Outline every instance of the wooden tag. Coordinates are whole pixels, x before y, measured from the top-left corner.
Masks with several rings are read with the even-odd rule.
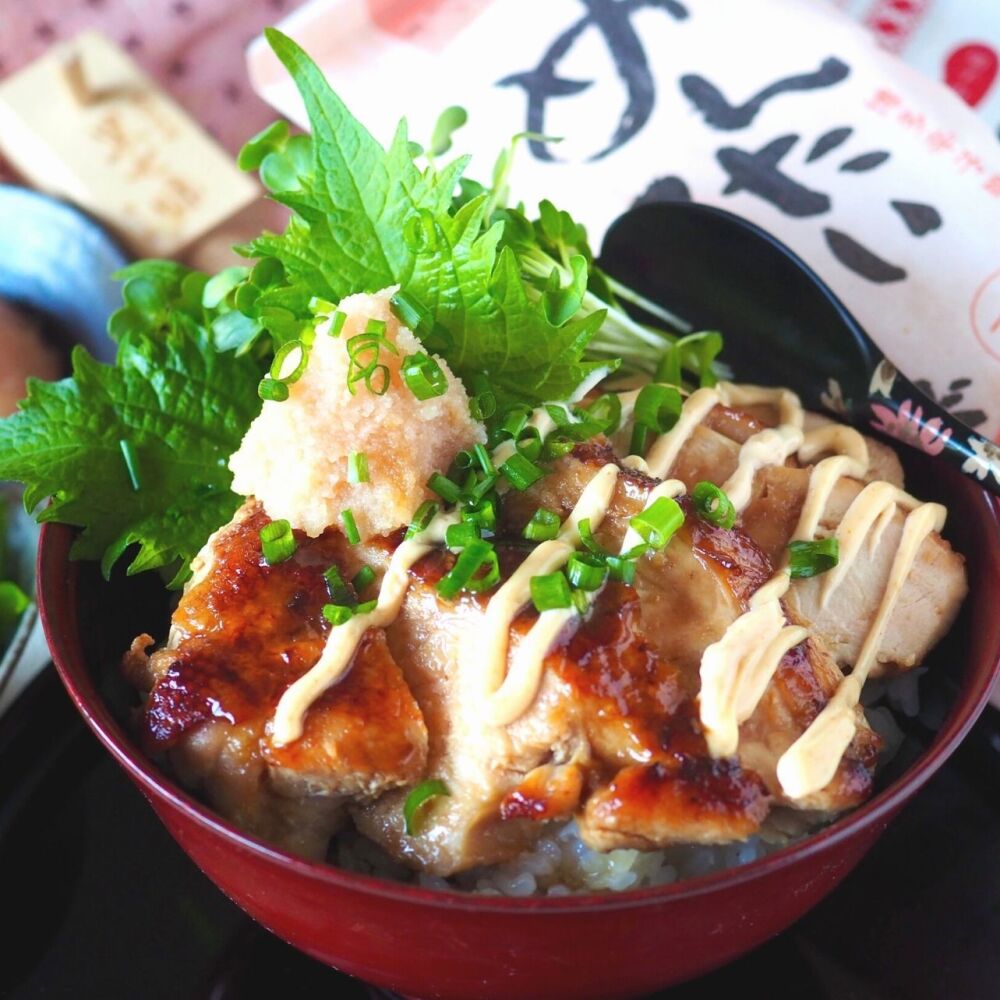
[[[130,248],[140,255],[170,256],[260,196],[256,183],[237,169],[233,159],[147,77],[121,49],[97,32],[87,32],[59,46],[0,85],[0,151],[27,181],[38,188],[77,203],[115,231]]]

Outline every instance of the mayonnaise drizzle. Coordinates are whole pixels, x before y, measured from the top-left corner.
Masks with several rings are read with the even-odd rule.
[[[805,464],[828,452],[834,453],[812,467],[808,490],[791,540],[813,539],[837,482],[843,475],[863,479],[870,465],[867,444],[858,431],[834,423],[803,432],[804,412],[797,396],[790,390],[722,383],[694,391],[685,401],[674,427],[656,439],[645,458],[629,455],[621,464],[664,481],[647,494],[646,508],[662,496],[674,497],[684,492],[684,483],[666,478],[685,443],[717,404],[739,407],[766,404],[778,407],[780,424],[751,435],[740,448],[736,469],[722,487],[740,512],[750,501],[754,476],[764,466],[784,463],[793,453]],[[822,584],[821,599],[824,603],[844,580],[867,537],[869,555],[875,551],[898,506],[909,511],[880,606],[854,668],[816,719],[778,761],[778,778],[785,793],[793,800],[817,792],[828,784],[854,734],[856,705],[908,573],[926,536],[944,527],[945,509],[938,504],[923,504],[886,482],[866,485],[848,508],[836,532],[841,556]],[[539,544],[490,600],[469,661],[475,663],[486,649],[481,678],[486,716],[493,725],[509,725],[529,708],[541,686],[545,657],[564,629],[578,617],[574,608],[543,611],[508,661],[510,626],[530,598],[530,578],[560,569],[580,544],[579,523],[586,517],[596,531],[611,504],[619,474],[618,466],[609,463],[589,482],[556,539]],[[787,624],[781,601],[791,584],[786,558],[773,577],[755,592],[748,608],[702,656],[699,710],[710,753],[726,757],[738,751],[740,725],[753,713],[785,654],[809,635],[805,628]],[[423,533],[402,543],[393,554],[383,580],[376,609],[333,629],[317,664],[290,687],[279,700],[270,735],[278,746],[301,737],[304,714],[319,696],[344,675],[367,628],[388,626],[398,615],[408,586],[410,566],[443,540],[448,525],[458,521],[457,513],[439,515]],[[557,427],[547,409],[540,406],[528,420],[543,439]],[[632,416],[639,390],[621,394],[623,423]],[[515,443],[508,440],[494,449],[494,462],[500,465],[515,452]],[[629,527],[620,550],[625,553],[642,539]]]
[[[759,432],[745,441],[741,447],[737,469],[722,487],[739,514],[743,511],[751,499],[754,475],[763,467],[782,464],[799,449],[803,441],[803,433],[800,428],[786,423],[774,428],[769,428]]]
[[[659,436],[648,451],[645,461],[650,475],[659,479],[665,479],[685,442],[695,429],[721,399],[720,392],[717,388],[699,388],[689,396],[683,405],[680,416],[671,430]]]
[[[649,509],[660,497],[675,498],[685,493],[685,485],[681,480],[669,479],[660,483],[648,492],[643,510]],[[620,553],[625,554],[644,541],[641,536],[630,524],[627,530],[620,548]]]
[[[281,746],[295,741],[302,735],[304,715],[315,700],[342,677],[350,665],[358,645],[367,629],[387,626],[398,616],[409,582],[408,571],[414,563],[444,540],[447,527],[459,521],[459,513],[453,512],[435,517],[424,531],[402,542],[393,553],[383,578],[376,607],[370,612],[356,615],[343,624],[332,628],[318,662],[286,690],[279,701],[271,726],[270,738],[275,745]]]
[[[863,469],[860,476],[867,472],[870,462],[868,446],[863,436],[853,428],[839,424],[828,424],[813,429],[805,433],[803,443],[798,452],[798,457],[801,462],[809,464],[822,454],[829,452],[851,458],[855,464]]]
[[[825,607],[833,593],[845,579],[873,525],[897,505],[911,510],[919,506],[919,502],[888,482],[874,482],[866,485],[852,502],[841,521],[835,535],[839,545],[839,563],[824,575],[821,591],[820,607]]]
[[[925,503],[910,511],[905,520],[901,539],[891,566],[888,583],[877,613],[851,674],[842,681],[835,694],[813,722],[778,761],[777,774],[783,790],[794,800],[821,790],[833,779],[840,761],[854,736],[856,711],[863,685],[875,663],[878,649],[906,579],[922,543],[929,534],[943,530],[947,512],[941,504]]]
[[[537,693],[545,656],[561,630],[575,616],[572,611],[561,609],[542,612],[522,642],[509,672],[506,667],[510,627],[515,617],[531,598],[530,583],[533,576],[553,572],[565,565],[580,543],[579,523],[587,517],[593,530],[598,528],[611,503],[619,473],[618,465],[608,462],[588,483],[556,538],[537,546],[490,600],[481,629],[477,627],[474,639],[475,651],[469,650],[470,662],[480,658],[485,648],[483,678],[487,716],[496,725],[510,723],[525,711]]]
[[[517,648],[510,667],[499,689],[488,700],[487,711],[490,721],[498,725],[509,724],[526,712],[536,696],[541,683],[545,657],[565,627],[578,617],[574,609],[551,609],[540,613],[539,617]],[[606,478],[594,495],[588,495],[590,484],[580,498],[567,524],[575,521],[576,526],[585,517],[590,517],[592,530],[598,528],[610,504],[618,478],[617,466],[607,465],[597,474]],[[530,597],[530,575],[522,592],[524,599],[514,608],[518,595],[516,590],[507,607],[498,610],[493,630],[487,637],[487,648],[493,650],[506,643],[511,620]],[[678,480],[667,480],[650,491],[644,507],[649,508],[659,497],[677,497],[685,491],[684,483]],[[642,538],[630,526],[620,547],[623,554],[642,542]],[[503,670],[503,664],[499,656],[493,656],[490,666],[493,671]],[[574,549],[579,542],[578,532],[567,536]],[[495,602],[500,596],[499,591],[486,610],[488,619]],[[510,620],[501,620],[501,616],[510,613]],[[516,578],[517,572],[508,583]]]
[[[775,575],[754,593],[749,610],[732,622],[722,637],[704,651],[701,666],[700,715],[710,752],[719,757],[735,753],[739,745],[739,725],[751,716],[786,653],[809,635],[806,629],[787,624],[781,602],[791,584],[787,556]],[[805,464],[828,452],[836,453],[813,466],[806,497],[791,540],[813,539],[836,484],[844,475],[862,479],[870,467],[867,443],[857,431],[840,425],[823,426],[802,434],[804,414],[796,396],[788,391],[720,384],[716,400],[727,405],[745,406],[763,402],[778,406],[782,424],[749,437],[742,445],[737,469],[723,487],[739,512],[749,503],[755,472],[766,465],[782,463],[794,452]],[[855,730],[854,710],[871,665],[860,662],[840,686],[829,704],[839,706],[821,714],[784,756],[778,774],[783,790],[793,799],[817,792],[830,782]],[[847,575],[866,537],[869,554],[873,553],[899,506],[911,511],[906,526],[918,512],[934,510],[938,505],[924,505],[889,483],[873,483],[863,488],[846,512],[836,533],[841,552],[837,566],[825,577],[820,601],[825,602]],[[943,528],[943,515],[924,513],[913,530],[900,544],[879,613],[861,651],[869,651],[872,661],[920,544],[930,531]],[[661,461],[656,473],[664,476],[696,424],[683,411],[673,437],[657,442],[668,462]],[[710,411],[708,394],[693,412]]]
[[[751,715],[784,654],[807,636],[807,630],[786,623],[779,596],[772,593],[767,600],[757,603],[731,623],[721,639],[707,647],[703,654],[700,668],[701,688],[699,698],[700,716],[708,747],[713,756],[730,756],[738,750],[739,725]]]

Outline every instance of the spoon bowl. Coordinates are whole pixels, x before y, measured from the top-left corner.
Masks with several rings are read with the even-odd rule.
[[[792,251],[757,225],[721,209],[691,202],[663,202],[639,206],[619,218],[605,236],[600,263],[611,275],[645,297],[686,318],[694,329],[716,329],[725,333],[725,359],[742,381],[794,388],[808,409],[827,410],[869,432],[873,428],[925,453],[945,459],[995,495],[1000,495],[1000,449],[932,401],[890,362],[826,284]]]

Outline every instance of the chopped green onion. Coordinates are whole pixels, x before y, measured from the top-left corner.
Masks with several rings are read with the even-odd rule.
[[[679,392],[675,387],[651,383],[642,388],[636,400],[635,409],[635,422],[661,434],[667,432],[675,425],[680,414],[683,400]]]
[[[475,524],[482,531],[492,531],[496,525],[496,507],[491,499],[482,499],[466,504],[461,514],[462,520]]]
[[[415,397],[422,401],[445,394],[448,388],[446,376],[437,361],[424,352],[418,352],[405,358],[401,364],[400,373],[407,386]]]
[[[649,552],[651,548],[650,545],[644,542],[640,542],[627,551],[621,554],[622,558],[633,560],[637,559]]]
[[[427,500],[420,504],[409,525],[405,534],[405,539],[409,539],[414,537],[424,531],[430,524],[437,514],[439,509],[439,504],[434,501]]]
[[[389,389],[390,377],[388,366],[379,363],[380,351],[383,347],[398,356],[398,347],[384,337],[385,323],[379,320],[369,320],[364,333],[349,338],[346,345],[349,356],[349,362],[347,382],[349,391],[356,394],[355,384],[360,381],[364,381],[366,388],[375,395],[383,395]]]
[[[331,317],[337,306],[331,301],[318,296],[313,296],[309,301],[308,306],[310,311],[316,316],[320,316]],[[251,280],[254,280],[252,273]]]
[[[598,557],[588,553],[574,553],[569,559],[567,566],[567,575],[570,583],[579,590],[590,591],[597,590],[604,582],[608,575],[608,569],[603,560]]]
[[[605,423],[596,419],[592,418],[589,411],[573,411],[565,404],[549,404],[544,407],[558,429],[546,438],[547,445],[555,433],[560,439],[578,442],[587,440],[605,431]],[[620,415],[620,402],[616,396],[612,396],[618,406],[618,411]]]
[[[558,431],[554,431],[546,437],[542,451],[542,457],[547,460],[557,459],[571,452],[577,444],[576,438],[570,433]]]
[[[485,421],[491,418],[496,412],[496,397],[492,391],[488,390],[470,398],[470,413],[473,418],[480,421]]]
[[[476,501],[482,500],[494,487],[499,477],[496,473],[484,476],[469,492],[470,496]]]
[[[322,611],[323,616],[331,625],[336,626],[343,625],[353,617],[355,612],[351,606],[328,603],[323,606]]]
[[[636,422],[633,426],[629,448],[630,455],[644,456],[646,452],[648,444],[648,440],[652,433],[652,429],[643,424]]]
[[[461,549],[480,539],[480,533],[476,524],[470,521],[464,521],[460,523],[449,525],[446,530],[446,544],[449,549]]]
[[[558,571],[551,573],[532,577],[530,581],[531,598],[536,609],[540,612],[548,610],[568,608],[572,606],[572,594],[566,578],[563,573]]]
[[[308,350],[301,340],[293,340],[281,346],[276,352],[270,368],[270,377],[277,382],[281,382],[288,386],[300,380],[306,369],[308,362]]]
[[[488,475],[494,474],[496,470],[490,453],[486,447],[481,443],[477,443],[474,447],[474,455],[484,473]]]
[[[544,408],[556,427],[561,428],[567,428],[575,422],[566,404],[546,404]]]
[[[488,589],[500,581],[499,566],[495,550],[490,543],[480,539],[473,542],[464,547],[450,572],[443,577],[437,584],[438,593],[447,599],[454,598],[462,589],[475,592]]]
[[[463,450],[458,452],[452,464],[453,469],[459,471],[464,471],[469,469],[475,464],[476,459],[472,451]]]
[[[348,508],[341,511],[341,518],[344,528],[344,533],[349,544],[354,545],[360,542],[360,535],[352,510]]]
[[[514,452],[502,465],[500,470],[506,477],[511,486],[520,491],[526,490],[534,483],[544,476],[544,471],[519,452]]]
[[[683,511],[677,502],[670,498],[661,496],[639,514],[630,519],[630,525],[648,545],[657,550],[664,548],[684,521]]]
[[[352,579],[352,585],[356,592],[361,592],[374,582],[376,577],[375,571],[372,567],[365,565],[356,573]]]
[[[429,489],[440,497],[447,503],[451,504],[455,503],[459,500],[462,491],[458,485],[440,473],[436,471],[428,480],[426,484]]]
[[[390,300],[391,307],[396,316],[409,330],[416,333],[420,327],[428,321],[428,315],[417,301],[402,291],[397,291]]]
[[[501,424],[501,428],[505,432],[512,438],[516,440],[527,423],[531,414],[530,410],[526,407],[522,406],[516,406],[508,410]]]
[[[571,594],[572,603],[577,612],[581,615],[587,614],[590,604],[590,600],[586,591],[582,589],[574,589]]]
[[[538,428],[530,424],[525,426],[515,440],[516,451],[530,461],[534,461],[540,457],[543,445],[541,434]]]
[[[497,407],[496,398],[489,380],[483,373],[477,373],[466,379],[466,386],[470,399],[470,412],[473,418],[480,421],[486,421],[495,415]]]
[[[533,541],[546,541],[556,538],[561,527],[561,520],[557,513],[543,507],[536,510],[531,519],[525,526],[523,530],[523,536],[527,539]]]
[[[119,444],[125,466],[132,488],[134,492],[139,492],[141,488],[141,479],[139,473],[137,460],[131,444],[127,439],[120,439]]]
[[[343,329],[347,317],[344,312],[337,310],[330,316],[330,325],[328,331],[328,335],[335,338],[339,337]]]
[[[714,525],[727,529],[732,529],[736,519],[736,511],[734,505],[724,491],[710,482],[702,481],[697,484],[692,493],[694,504],[700,516]]]
[[[259,535],[265,560],[270,567],[288,559],[295,553],[297,546],[289,521],[284,519],[280,519],[271,522],[260,529]]]
[[[826,572],[836,566],[839,560],[839,543],[835,536],[814,541],[794,541],[789,543],[789,564],[790,574],[793,579],[808,578]]]
[[[607,556],[606,563],[610,578],[617,581],[630,585],[634,584],[637,568],[637,560],[626,556]]]
[[[369,480],[369,473],[367,455],[363,452],[351,452],[348,457],[348,482],[354,484],[367,483]]]
[[[289,389],[285,382],[274,380],[268,376],[261,380],[258,386],[258,395],[263,400],[281,402],[289,399]]]
[[[596,555],[602,556],[606,555],[602,547],[597,543],[592,530],[589,518],[583,518],[578,522],[577,529],[582,542],[586,548]]]
[[[619,396],[614,393],[606,393],[593,402],[586,410],[588,418],[598,424],[605,435],[611,435],[619,428],[621,421],[621,402]]]
[[[380,396],[385,394],[388,390],[391,379],[388,367],[383,364],[379,364],[365,371],[364,380],[366,387],[372,394]]]
[[[355,603],[353,594],[348,587],[338,567],[333,565],[323,573],[331,603],[339,605],[351,605]]]
[[[374,599],[358,604],[355,610],[355,614],[360,615],[369,614],[377,608],[378,601]]]
[[[413,836],[418,832],[415,821],[418,813],[427,802],[434,798],[441,796],[449,796],[450,792],[444,782],[439,779],[430,779],[421,783],[411,790],[405,799],[403,810],[405,831],[408,836]]]

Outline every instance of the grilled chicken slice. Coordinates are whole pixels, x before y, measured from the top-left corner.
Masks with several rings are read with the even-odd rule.
[[[900,527],[894,520],[871,555],[864,553],[833,600],[823,606],[810,587],[823,581],[797,581],[785,602],[786,620],[814,627],[811,638],[787,652],[752,716],[741,725],[738,756],[713,760],[702,736],[697,707],[701,656],[748,607],[753,593],[772,575],[798,517],[810,473],[792,463],[760,472],[740,527],[726,531],[701,520],[684,497],[687,521],[668,547],[641,560],[634,586],[606,585],[586,619],[566,629],[546,658],[540,690],[527,712],[508,726],[492,725],[485,716],[477,652],[488,595],[465,595],[453,602],[440,599],[434,586],[455,558],[436,549],[410,569],[411,584],[398,619],[384,630],[368,630],[348,674],[308,710],[303,739],[285,748],[273,745],[266,726],[283,691],[317,660],[329,628],[319,611],[327,599],[323,570],[337,564],[347,579],[364,563],[381,575],[402,534],[348,547],[336,530],[304,540],[290,561],[268,568],[260,555],[259,529],[268,519],[252,501],[212,540],[175,615],[169,648],[147,657],[148,637],[140,637],[125,665],[134,684],[148,692],[142,723],[150,750],[167,753],[184,781],[203,788],[218,809],[252,831],[318,857],[348,810],[358,828],[409,866],[443,875],[515,857],[542,833],[545,823],[576,816],[584,839],[597,849],[728,842],[754,833],[774,803],[830,813],[855,805],[869,795],[879,740],[856,710],[856,735],[828,786],[808,799],[786,804],[776,777],[777,760],[820,712],[843,678],[837,662],[848,662],[873,613]],[[925,652],[949,623],[965,586],[961,560],[935,535],[924,544],[880,653],[883,662],[906,666]],[[567,516],[597,469],[616,458],[608,446],[581,445],[528,491],[506,495],[497,545],[504,577],[526,556],[519,531],[540,505]],[[745,411],[718,407],[684,446],[672,474],[690,486],[703,479],[722,484],[736,466],[740,442],[774,421],[766,406]],[[596,539],[614,551],[657,481],[625,468]],[[409,789],[426,777],[443,778],[451,793],[432,802],[417,833],[405,833],[402,808]],[[862,484],[843,478],[825,511],[820,530],[833,531]],[[511,656],[537,617],[528,607],[511,626]],[[884,477],[896,477],[899,467],[880,459]]]
[[[814,629],[841,666],[853,665],[877,612],[903,529],[905,515],[898,508],[872,549],[866,540],[842,582],[824,599],[828,581],[823,575],[794,581],[787,599],[788,607],[800,621]],[[922,542],[881,641],[871,677],[901,672],[919,663],[950,628],[968,589],[964,561],[939,534],[932,533]],[[743,528],[775,559],[779,558],[795,528],[808,487],[808,469],[775,467],[762,470],[755,479],[752,499],[742,519]],[[864,484],[846,476],[838,481],[820,520],[819,535],[832,535]]]
[[[388,789],[418,782],[426,765],[427,733],[423,718],[379,630],[368,631],[343,682],[326,692],[309,710],[302,739],[283,747],[271,741],[267,725],[285,688],[316,663],[330,628],[320,611],[329,598],[324,572],[332,565],[344,565],[347,546],[338,531],[313,539],[301,537],[294,557],[271,567],[262,557],[259,530],[269,519],[252,500],[206,546],[198,572],[176,610],[169,647],[146,657],[150,636],[139,637],[125,661],[126,676],[147,693],[142,710],[142,736],[150,753],[166,753],[181,779],[190,786],[203,789],[216,808],[243,828],[309,856],[322,857],[330,836],[343,821],[345,799],[371,799]]]
[[[775,568],[765,552],[739,527],[728,532],[698,518],[688,500],[681,498],[687,520],[665,549],[640,560],[635,585],[642,608],[643,636],[660,655],[680,668],[682,683],[692,697],[700,690],[699,670],[705,647],[718,640],[735,619],[748,609],[751,595],[772,576]],[[763,779],[770,794],[779,802],[809,810],[837,811],[859,803],[870,794],[872,775],[880,743],[858,707],[855,712],[856,734],[829,786],[809,798],[788,802],[775,775],[778,758],[811,723],[836,690],[843,677],[818,634],[788,652],[752,716],[740,726],[739,761]],[[540,505],[566,516],[597,469],[615,458],[610,449],[589,443],[558,462],[555,471],[524,493],[506,499],[505,514],[510,531],[519,529]],[[619,550],[631,517],[638,513],[655,481],[633,470],[622,469],[610,508],[595,537],[609,551]],[[786,616],[791,624],[806,623],[786,606]]]
[[[453,603],[439,600],[434,584],[448,569],[449,556],[435,551],[416,564],[401,614],[387,630],[387,640],[423,713],[429,732],[428,774],[444,781],[451,793],[432,802],[418,836],[407,836],[402,813],[406,792],[388,793],[372,804],[354,807],[354,820],[360,831],[412,867],[443,875],[513,857],[541,835],[539,817],[509,812],[506,820],[501,815],[503,800],[530,776],[543,794],[559,783],[575,782],[572,769],[590,763],[586,737],[569,703],[569,693],[549,671],[529,711],[509,727],[491,725],[485,720],[476,639],[482,628],[486,600],[467,595]],[[539,795],[547,818],[570,818],[579,800],[572,794]],[[512,650],[531,624],[524,616],[512,628]],[[510,569],[510,557],[517,553],[504,552],[505,569]],[[544,775],[536,769],[545,766],[551,769]]]
[[[924,539],[877,652],[872,677],[901,672],[919,663],[950,628],[968,588],[963,559],[936,532]],[[798,621],[812,629],[842,667],[853,666],[881,601],[906,514],[898,509],[873,550],[864,544],[846,576],[825,602],[822,598],[825,582],[823,576],[793,582],[786,603]],[[736,469],[740,444],[755,433],[777,422],[772,408],[763,405],[746,410],[716,406],[681,449],[671,474],[691,489],[702,480],[721,486]],[[758,544],[773,564],[779,565],[797,522],[808,489],[810,470],[790,460],[785,466],[769,466],[756,473],[751,500],[740,519],[740,526]],[[820,536],[833,534],[864,482],[845,476],[837,484],[820,521]],[[902,469],[892,448],[866,437],[871,463],[865,481],[884,480],[902,488]],[[806,430],[831,422],[822,416],[806,414]]]
[[[756,831],[770,808],[770,796],[762,780],[735,761],[716,762],[710,758],[680,671],[668,663],[641,637],[639,600],[633,588],[615,584],[604,588],[585,623],[564,635],[547,657],[541,689],[528,711],[509,726],[492,725],[484,715],[475,651],[486,601],[471,596],[454,603],[439,600],[432,584],[447,568],[450,557],[436,552],[417,564],[402,616],[387,631],[390,645],[421,706],[430,732],[429,773],[444,780],[451,794],[436,800],[420,832],[408,837],[403,824],[403,792],[391,793],[352,810],[359,830],[410,865],[442,875],[513,857],[541,835],[543,822],[569,819],[586,799],[587,807],[579,817],[582,836],[599,850],[626,844],[646,846],[693,842],[720,843],[743,839]],[[516,619],[512,637],[512,654],[538,614],[530,609]],[[606,784],[641,772],[646,786],[629,791]],[[505,551],[505,571],[517,564],[517,552]]]

